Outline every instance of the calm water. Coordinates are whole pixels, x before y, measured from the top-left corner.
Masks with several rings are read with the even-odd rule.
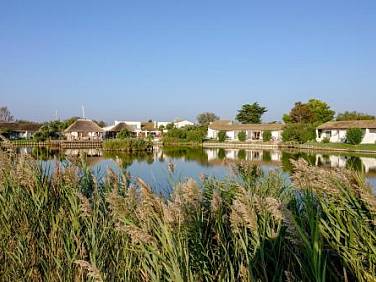
[[[376,194],[376,155],[356,155],[342,154],[308,153],[289,151],[282,151],[223,149],[177,148],[158,148],[152,153],[129,154],[116,152],[105,152],[95,149],[55,151],[42,148],[19,148],[19,154],[30,154],[35,158],[41,160],[46,167],[53,167],[54,161],[85,154],[87,158],[87,163],[100,179],[110,168],[116,172],[127,171],[133,177],[139,177],[151,185],[155,190],[163,193],[168,192],[175,183],[190,177],[199,180],[201,174],[221,178],[232,176],[231,163],[237,159],[258,161],[265,170],[279,169],[287,175],[291,168],[290,159],[304,158],[311,164],[327,167],[352,167],[365,173]]]

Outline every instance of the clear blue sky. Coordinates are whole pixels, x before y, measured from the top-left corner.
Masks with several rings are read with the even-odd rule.
[[[376,114],[376,0],[367,0],[227,1],[186,0],[114,1],[75,1],[0,0],[0,105],[7,105],[18,119],[46,120],[54,118],[56,109],[62,118],[80,114],[83,103],[88,117],[110,121],[117,119],[150,119],[167,120],[179,117],[193,119],[201,111],[212,111],[224,118],[233,118],[242,103],[257,101],[269,109],[263,120],[280,120],[283,113],[288,112],[295,101],[305,101],[313,96],[325,100],[337,111],[354,110]]]

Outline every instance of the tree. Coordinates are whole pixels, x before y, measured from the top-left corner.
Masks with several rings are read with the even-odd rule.
[[[264,113],[267,112],[267,108],[261,106],[256,102],[252,104],[244,104],[238,112],[235,119],[244,124],[249,123],[261,123],[261,118]]]
[[[337,121],[356,120],[371,120],[376,119],[376,117],[375,116],[364,113],[362,113],[354,111],[350,112],[351,111],[346,111],[343,113],[339,113],[336,118]]]
[[[205,112],[203,113],[202,113],[197,116],[197,120],[199,124],[203,126],[207,126],[212,122],[216,120],[219,120],[219,118],[215,113],[209,112]]]
[[[300,102],[296,102],[293,108],[291,109],[289,114],[285,114],[283,117],[283,121],[286,123],[308,123],[312,122],[314,114],[313,113],[308,105],[304,103]]]
[[[335,112],[333,111],[327,103],[318,99],[310,99],[307,104],[309,108],[313,115],[313,122],[322,123],[324,123],[333,120]]]
[[[14,118],[9,110],[5,105],[4,107],[0,107],[0,121],[4,121],[9,122],[14,120]]]
[[[360,144],[363,138],[363,130],[359,128],[351,128],[346,131],[346,142],[353,145],[356,145]]]
[[[268,131],[264,131],[263,134],[263,140],[264,142],[268,142],[272,139],[272,135],[271,131],[267,130]]]
[[[125,139],[131,137],[131,133],[132,134],[127,128],[124,128],[124,129],[117,133],[116,138],[119,139]]]
[[[224,142],[226,139],[226,131],[219,131],[218,134],[218,138],[219,142]]]
[[[244,142],[246,139],[246,132],[244,131],[240,131],[238,134],[238,140]]]
[[[309,124],[301,123],[293,123],[286,125],[282,133],[282,140],[285,142],[290,142],[292,141],[300,143],[305,143],[307,142],[315,139],[315,127],[313,124],[307,123]]]
[[[335,112],[331,110],[329,105],[325,102],[317,99],[311,99],[306,103],[296,102],[294,106],[290,111],[290,113],[283,116],[283,121],[286,123],[312,123],[321,124],[331,120],[333,120]]]
[[[98,121],[94,120],[94,121],[98,126],[103,128],[104,127],[107,125],[105,121],[101,120],[102,121]]]
[[[169,123],[166,125],[166,129],[168,130],[172,130],[171,129],[175,128],[175,127],[174,123]]]

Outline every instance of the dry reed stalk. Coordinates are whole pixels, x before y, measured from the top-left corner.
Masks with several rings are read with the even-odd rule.
[[[93,265],[86,261],[82,260],[76,260],[74,263],[80,267],[82,269],[86,270],[87,272],[87,276],[93,279],[94,281],[99,282],[103,282],[102,276],[101,273],[98,268],[94,265]]]

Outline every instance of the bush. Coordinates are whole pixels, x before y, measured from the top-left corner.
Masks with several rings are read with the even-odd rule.
[[[125,139],[115,139],[107,140],[103,142],[103,149],[106,150],[129,151],[127,152],[142,151],[151,150],[153,145],[151,141],[149,140],[140,139],[136,138],[127,138]]]
[[[123,130],[117,133],[116,138],[121,139],[125,139],[131,137],[131,132],[127,129],[123,129]]]
[[[264,142],[268,142],[272,139],[272,135],[271,131],[264,131],[263,134],[263,140]]]
[[[224,142],[226,139],[226,131],[220,131],[218,134],[218,139],[220,142]]]
[[[353,144],[351,145],[356,145],[360,144],[363,138],[363,133],[362,129],[358,128],[351,128],[347,130],[346,135],[346,143]]]
[[[238,133],[238,140],[244,142],[246,139],[246,132],[244,131],[242,131]]]
[[[324,143],[329,143],[330,142],[330,138],[326,137],[324,138],[323,138],[321,142]]]
[[[283,131],[282,135],[282,139],[284,142],[288,142],[293,141],[300,143],[305,143],[312,140],[315,140],[315,127],[313,124],[293,123],[294,124],[290,124],[286,125]]]

